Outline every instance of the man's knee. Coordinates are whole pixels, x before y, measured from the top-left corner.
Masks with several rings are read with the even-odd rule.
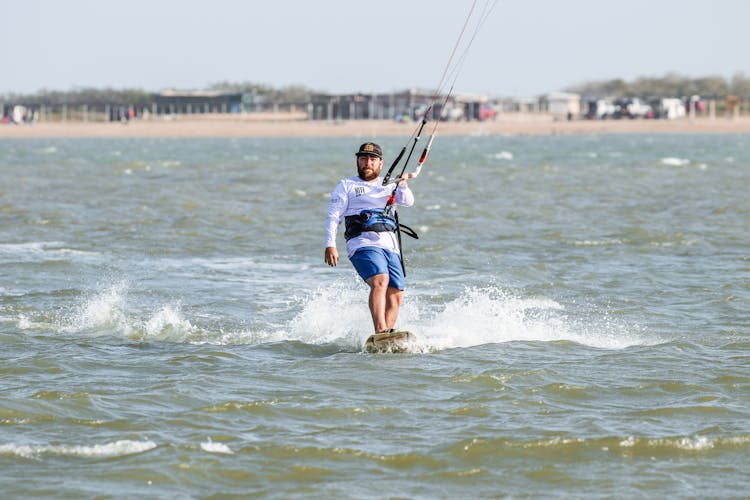
[[[370,277],[366,282],[373,288],[387,288],[389,281],[389,276],[386,274],[377,274]]]

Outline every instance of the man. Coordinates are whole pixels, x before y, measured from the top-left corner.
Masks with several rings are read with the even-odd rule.
[[[324,259],[329,266],[337,266],[339,258],[336,243],[337,228],[343,220],[346,225],[345,237],[348,257],[361,277],[370,286],[369,306],[376,334],[394,330],[403,295],[404,285],[404,275],[396,232],[397,226],[392,213],[382,213],[393,190],[393,185],[383,187],[380,173],[383,165],[382,150],[378,144],[368,142],[362,144],[356,154],[357,175],[340,181],[331,195],[326,223],[326,244]],[[410,207],[414,202],[414,196],[405,181],[400,181],[394,204]]]

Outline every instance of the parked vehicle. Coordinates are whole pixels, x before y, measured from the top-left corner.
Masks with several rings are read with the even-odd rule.
[[[479,111],[479,120],[483,121],[488,120],[495,120],[497,116],[497,111],[493,105],[489,104],[482,104]]]
[[[611,103],[603,99],[590,99],[585,101],[584,105],[588,106],[587,111],[584,116],[587,119],[607,119],[612,117],[616,111],[614,104]]]
[[[655,118],[668,119],[674,119],[681,118],[686,116],[686,108],[684,103],[679,98],[662,98],[651,103],[655,113]]]
[[[631,119],[638,118],[653,118],[654,114],[651,106],[645,103],[638,98],[625,98],[615,101],[615,107],[614,118],[627,118]]]

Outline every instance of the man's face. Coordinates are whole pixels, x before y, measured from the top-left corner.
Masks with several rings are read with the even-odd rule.
[[[372,181],[378,177],[382,168],[383,160],[377,156],[373,155],[359,155],[357,158],[357,164],[358,176],[365,181]]]

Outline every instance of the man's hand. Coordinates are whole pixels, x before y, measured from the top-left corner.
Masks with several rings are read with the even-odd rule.
[[[336,247],[326,247],[324,255],[324,260],[329,266],[334,267],[337,265],[339,258],[338,252]]]

